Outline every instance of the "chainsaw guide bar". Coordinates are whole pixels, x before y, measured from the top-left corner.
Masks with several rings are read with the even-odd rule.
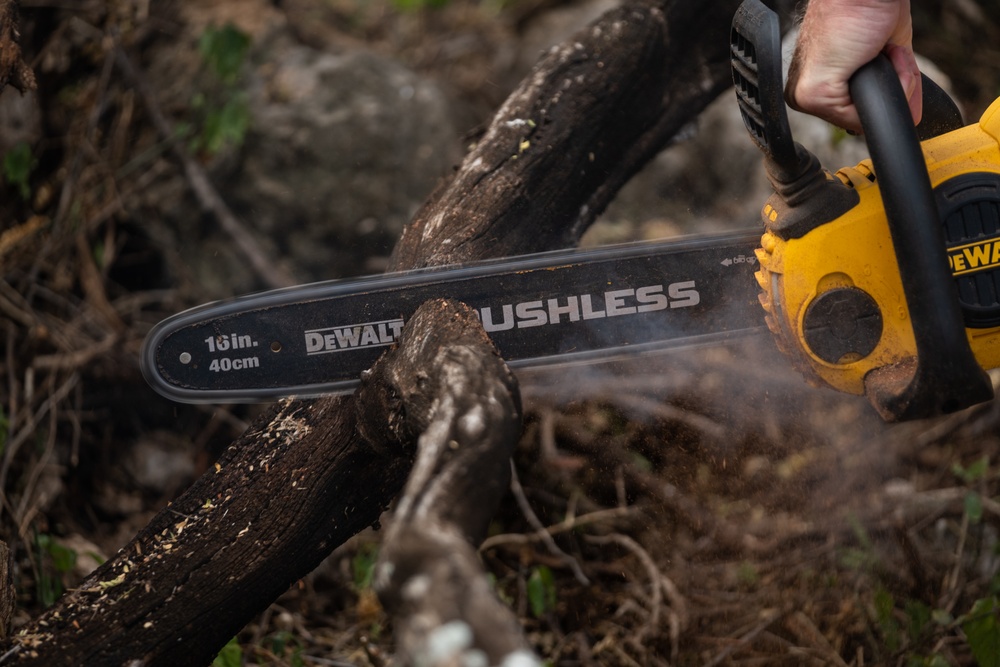
[[[277,290],[197,307],[163,321],[149,333],[140,359],[145,378],[160,394],[181,402],[258,402],[288,396],[309,396],[352,391],[363,372],[395,342],[407,320],[423,302],[437,298],[455,299],[473,307],[500,354],[512,368],[581,362],[720,339],[763,326],[763,313],[758,302],[756,249],[760,243],[758,230],[650,243],[624,244],[593,249],[559,251],[457,267],[420,270],[359,279],[337,280]]]

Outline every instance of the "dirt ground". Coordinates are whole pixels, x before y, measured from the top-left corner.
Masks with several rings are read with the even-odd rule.
[[[521,375],[527,424],[515,458],[517,479],[480,551],[500,596],[516,610],[536,651],[551,665],[999,665],[1000,653],[1000,407],[994,402],[942,419],[890,426],[881,423],[865,401],[807,387],[764,336],[646,359]],[[125,542],[244,430],[256,408],[172,405],[146,389],[136,364],[142,337],[156,321],[199,302],[195,286],[167,282],[171,254],[160,252],[141,216],[161,206],[152,183],[184,178],[139,97],[113,68],[113,40],[140,51],[173,49],[179,60],[146,82],[169,100],[171,89],[187,99],[198,75],[197,42],[207,29],[232,21],[251,41],[282,21],[304,42],[338,48],[369,47],[449,86],[471,117],[485,120],[514,84],[530,32],[550,10],[576,7],[556,0],[498,3],[446,0],[404,7],[379,0],[290,0],[272,3],[170,3],[23,0],[21,44],[38,80],[38,106],[6,120],[0,227],[0,535],[13,551],[18,602],[13,631]],[[369,586],[378,532],[354,537],[243,630],[216,660],[216,665],[392,665],[392,629]],[[1000,9],[985,0],[914,2],[918,47],[947,73],[968,118],[976,118],[1000,91]],[[25,156],[11,127],[33,139]]]

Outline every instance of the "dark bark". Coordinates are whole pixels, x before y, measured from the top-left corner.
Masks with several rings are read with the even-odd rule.
[[[501,107],[483,137],[465,159],[455,177],[435,193],[404,232],[394,251],[392,268],[401,269],[474,260],[496,255],[514,255],[575,246],[588,226],[602,213],[620,188],[711,101],[731,85],[728,44],[730,21],[739,3],[735,0],[707,2],[630,3],[615,9],[576,36],[550,51]]]
[[[16,638],[21,648],[16,658],[29,664],[118,665],[130,664],[203,665],[251,618],[323,559],[337,544],[373,522],[402,485],[409,465],[405,457],[383,458],[357,438],[353,398],[280,402],[228,449],[214,470],[205,475],[139,533],[135,539]]]
[[[0,94],[8,84],[22,93],[36,89],[36,82],[33,70],[23,61],[20,45],[20,39],[18,2],[14,0],[0,0]]]
[[[245,624],[353,533],[373,523],[404,485],[418,431],[401,411],[401,397],[386,393],[377,401],[360,392],[357,396],[281,402],[268,411],[224,454],[216,470],[209,471],[95,573],[0,648],[12,663],[45,665],[204,665]],[[396,269],[532,252],[572,245],[625,181],[728,85],[728,26],[737,0],[702,3],[679,0],[652,5],[637,3],[615,10],[547,56],[500,110],[491,126],[451,181],[439,189],[406,231],[393,258]]]
[[[6,542],[0,541],[0,639],[7,637],[10,629],[10,624],[16,608],[16,591],[13,578],[13,556]]]

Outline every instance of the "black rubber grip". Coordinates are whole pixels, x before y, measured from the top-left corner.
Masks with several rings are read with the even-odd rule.
[[[850,82],[850,92],[858,110],[882,197],[916,341],[917,353],[915,369],[892,368],[873,372],[866,380],[866,389],[873,404],[888,420],[902,420],[948,413],[992,398],[992,386],[988,376],[978,363],[968,343],[954,280],[951,275],[945,249],[945,240],[923,155],[911,115],[896,72],[887,58],[881,55],[856,73]]]

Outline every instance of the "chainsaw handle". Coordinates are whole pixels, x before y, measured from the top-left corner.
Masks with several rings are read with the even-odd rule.
[[[866,394],[886,420],[895,421],[944,414],[990,399],[993,394],[991,381],[977,361],[968,342],[955,284],[949,267],[943,230],[921,147],[899,79],[888,58],[882,54],[859,70],[850,81],[850,91],[861,121],[883,202],[916,344],[916,358],[904,368],[894,366],[872,371],[865,379]]]

